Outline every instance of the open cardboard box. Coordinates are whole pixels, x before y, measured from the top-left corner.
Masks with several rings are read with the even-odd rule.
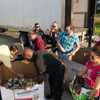
[[[17,77],[17,76],[10,72],[5,65],[2,64],[0,67],[0,76],[1,90],[2,100],[44,100],[44,81],[42,84],[38,84],[27,90],[23,89],[13,89],[15,90],[8,89],[2,86],[3,81],[4,82],[7,82],[9,78]],[[15,61],[17,62],[12,62],[12,68],[17,72],[24,75],[24,77],[28,79],[29,78],[35,78],[37,75],[36,68],[35,70],[34,64],[33,62],[23,61]]]
[[[85,65],[85,64],[90,58],[89,57],[91,56],[87,55],[88,56],[84,57],[84,53],[88,52],[86,51],[88,50],[78,50],[80,51],[76,52],[75,56],[71,56],[73,55],[69,56],[68,60],[73,61],[80,64]]]

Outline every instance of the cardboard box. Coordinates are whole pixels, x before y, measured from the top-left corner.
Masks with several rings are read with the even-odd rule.
[[[72,95],[74,99],[75,100],[86,100],[89,96],[92,90],[84,88],[83,86],[80,93],[81,94],[77,94],[73,88],[73,84],[75,79],[77,78],[75,76],[70,85],[70,90]],[[94,100],[94,99],[95,98],[91,99]]]
[[[13,89],[15,90],[8,89],[2,86],[3,81],[4,82],[7,82],[8,80],[8,79],[12,78],[17,77],[17,76],[10,72],[7,67],[2,64],[0,67],[0,76],[1,90],[2,100],[44,100],[44,81],[42,84],[38,84],[27,90],[23,89]],[[33,62],[23,61],[15,61],[17,62],[12,62],[12,67],[15,71],[24,75],[24,77],[28,79],[29,78],[35,78],[37,75],[36,68],[35,70],[34,64]]]
[[[85,57],[84,58],[84,53],[88,52],[86,51],[88,50],[78,50],[80,51],[76,52],[75,56],[73,56],[71,55],[68,59],[71,61],[73,61],[80,64],[85,65],[85,64],[89,59],[90,61],[90,55],[88,55]]]

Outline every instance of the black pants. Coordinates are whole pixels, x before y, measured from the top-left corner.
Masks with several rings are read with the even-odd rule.
[[[63,83],[64,74],[65,70],[65,66],[63,65],[61,66],[59,66],[59,69],[55,72],[56,73],[50,74],[49,79],[50,89],[53,93],[53,96],[54,100],[61,100],[62,94],[64,90],[64,84],[66,83]]]

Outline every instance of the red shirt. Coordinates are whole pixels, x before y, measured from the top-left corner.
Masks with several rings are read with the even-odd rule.
[[[86,68],[86,73],[85,82],[90,85],[90,86],[94,88],[95,87],[95,83],[97,76],[100,76],[100,65],[96,66],[93,66],[94,63],[93,62],[92,63],[90,59],[86,64],[87,70]],[[99,94],[99,91],[98,91],[95,96],[96,98]]]
[[[97,42],[96,42],[95,46],[100,46],[100,42],[99,44],[100,41],[99,41]]]
[[[33,42],[34,44],[34,51],[41,50],[46,50],[45,47],[44,41],[38,36],[36,36]]]

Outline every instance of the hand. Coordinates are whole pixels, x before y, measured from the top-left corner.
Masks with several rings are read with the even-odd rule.
[[[33,80],[35,81],[38,80],[36,76]]]
[[[38,78],[38,82],[41,83],[42,83],[44,79],[44,75],[39,75]]]
[[[55,29],[52,28],[51,32],[55,32]]]
[[[89,53],[84,53],[84,57],[86,57],[88,54]]]
[[[19,77],[22,78],[25,76],[22,74],[18,74]]]
[[[72,50],[71,55],[74,56],[76,52],[74,50],[73,52]]]
[[[65,49],[62,47],[60,48],[61,52],[65,52]]]

